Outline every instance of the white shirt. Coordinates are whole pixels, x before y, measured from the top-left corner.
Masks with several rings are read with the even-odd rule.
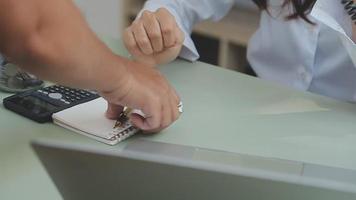
[[[284,9],[280,8],[283,0],[270,0],[270,7],[269,8],[271,15],[264,11],[261,14],[260,27],[250,40],[248,48],[247,57],[252,67],[259,77],[301,90],[308,91],[348,101],[356,101],[356,69],[336,32],[316,19],[311,16],[309,18],[317,24],[314,26],[300,19],[296,20],[286,21],[284,17],[293,12],[291,6]],[[154,11],[161,7],[167,8],[175,17],[180,28],[184,31],[186,38],[180,56],[186,59],[193,61],[199,58],[198,53],[190,36],[194,24],[200,21],[208,19],[217,20],[221,19],[230,9],[235,4],[235,0],[150,0],[146,2],[144,9]],[[318,0],[313,9],[322,9],[336,19],[344,29],[349,36],[352,34],[352,26],[350,18],[344,10],[339,1],[331,0]]]

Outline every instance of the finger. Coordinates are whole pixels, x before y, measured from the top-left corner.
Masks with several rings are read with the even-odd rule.
[[[135,24],[132,28],[133,33],[135,40],[137,43],[140,49],[145,55],[149,55],[153,54],[153,50],[152,46],[142,22],[143,21],[139,21],[135,23]]]
[[[149,106],[146,106],[152,110],[147,110],[143,109],[142,111],[146,114],[145,118],[141,118],[141,122],[137,117],[134,117],[138,115],[132,115],[132,116],[135,121],[137,127],[144,131],[151,131],[159,128],[160,127],[161,117],[162,116],[161,109],[161,105],[159,102],[157,105],[156,101]],[[130,118],[131,120],[131,115]]]
[[[177,104],[178,106],[181,101],[179,96],[177,92],[173,87],[172,90],[172,91],[174,99],[176,104]]]
[[[142,130],[143,130],[142,127],[143,127],[145,118],[142,116],[138,114],[134,113],[132,113],[132,115],[131,113],[129,117],[130,119],[130,123],[131,121],[132,125]]]
[[[176,23],[174,19],[171,18],[173,17],[167,17],[167,12],[169,11],[165,11],[165,9],[159,9],[157,12],[156,17],[159,23],[163,38],[164,46],[164,47],[168,48],[173,47],[176,41],[174,30],[175,30]],[[168,14],[170,16],[169,12]]]
[[[179,101],[177,104],[177,100],[175,94],[173,94],[174,101],[171,101],[171,109],[172,107],[171,118],[172,122],[176,121],[179,117],[180,115],[178,107],[179,103]]]
[[[161,129],[160,127],[155,129],[144,130],[142,127],[146,125],[144,125],[145,123],[145,118],[138,114],[131,114],[130,117],[130,121],[134,127],[136,127],[142,130],[143,133],[156,133],[160,131]]]
[[[106,113],[106,117],[110,119],[117,119],[120,114],[123,110],[124,107],[119,105],[110,103],[108,102],[107,110]]]
[[[154,115],[156,116],[150,116],[152,117],[145,118],[143,125],[141,129],[145,131],[152,132],[160,127],[161,116]],[[162,113],[158,114],[161,115],[161,114]]]
[[[160,128],[163,129],[169,126],[172,122],[172,110],[173,112],[172,103],[173,105],[172,101],[167,100],[166,104],[163,106],[162,107],[162,113],[161,124]]]
[[[175,35],[176,39],[176,44],[179,44],[180,45],[184,43],[185,37],[184,33],[177,25],[176,28],[176,32],[175,30],[176,36]]]
[[[170,90],[173,103],[177,105],[178,106],[179,105],[181,101],[179,96],[176,90],[172,87],[171,86]]]
[[[143,53],[141,51],[137,44],[133,33],[131,28],[127,28],[124,32],[123,36],[124,44],[127,49],[132,56],[137,57],[141,57]]]
[[[163,40],[159,23],[156,18],[154,14],[149,12],[145,12],[142,19],[143,21],[144,27],[149,38],[154,52],[161,52],[163,49]]]

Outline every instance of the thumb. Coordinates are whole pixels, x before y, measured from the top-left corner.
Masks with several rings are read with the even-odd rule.
[[[108,102],[108,104],[106,112],[106,117],[110,119],[117,119],[121,112],[123,111],[124,107],[120,105],[114,104]]]

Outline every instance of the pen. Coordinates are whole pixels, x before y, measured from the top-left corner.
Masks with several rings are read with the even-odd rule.
[[[123,112],[121,112],[118,118],[115,123],[114,127],[113,128],[115,129],[119,127],[122,127],[128,119],[128,115],[131,113],[132,109],[130,108],[125,108]]]

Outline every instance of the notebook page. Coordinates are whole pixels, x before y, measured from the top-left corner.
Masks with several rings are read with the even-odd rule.
[[[99,98],[92,101],[82,104],[73,107],[54,114],[53,118],[57,123],[61,123],[74,128],[90,134],[98,136],[104,138],[110,138],[113,131],[113,128],[115,124],[115,120],[111,120],[106,118],[105,113],[107,106],[107,102],[103,98]]]

